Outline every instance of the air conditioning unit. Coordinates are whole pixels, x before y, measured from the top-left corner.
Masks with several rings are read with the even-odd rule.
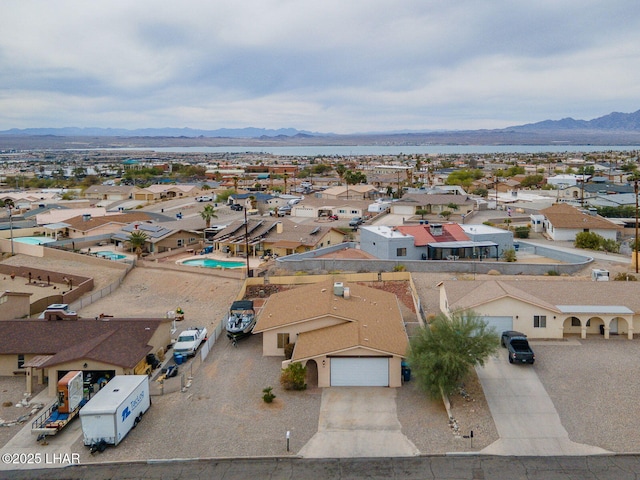
[[[592,272],[591,277],[592,281],[609,281],[610,279],[610,274],[608,270],[600,269],[592,269]]]

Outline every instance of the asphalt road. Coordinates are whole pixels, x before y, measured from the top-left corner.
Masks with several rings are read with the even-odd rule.
[[[47,479],[83,480],[89,478],[93,480],[139,479],[238,480],[270,478],[285,480],[300,480],[337,479],[341,480],[362,479],[486,480],[538,480],[542,479],[567,480],[585,479],[614,480],[637,479],[640,472],[640,456],[636,455],[577,457],[499,457],[475,456],[434,456],[364,459],[310,459],[273,457],[269,458],[215,459],[188,461],[170,461],[158,463],[117,463],[69,467],[53,471],[49,469],[37,470],[3,471],[3,478],[7,480]]]

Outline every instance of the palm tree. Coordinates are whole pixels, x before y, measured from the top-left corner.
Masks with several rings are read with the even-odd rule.
[[[149,236],[144,232],[139,230],[135,230],[129,235],[128,242],[130,246],[135,252],[138,258],[140,258],[142,254],[143,249]]]
[[[218,218],[216,214],[216,211],[212,205],[206,205],[200,213],[201,217],[202,217],[206,224],[206,228],[209,228],[211,224],[211,220],[214,218]]]
[[[288,193],[287,192],[287,181],[289,177],[288,173],[286,171],[283,175],[284,185],[284,194]]]

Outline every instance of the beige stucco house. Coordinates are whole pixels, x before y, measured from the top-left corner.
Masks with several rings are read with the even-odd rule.
[[[568,335],[579,335],[582,339],[593,334],[603,334],[606,339],[613,335],[625,335],[632,340],[635,332],[640,330],[640,285],[636,282],[600,282],[573,279],[548,277],[543,280],[444,281],[440,283],[440,311],[447,313],[458,310],[474,310],[499,332],[506,330],[517,330],[534,339],[560,339]]]
[[[166,319],[121,319],[104,317],[104,318],[56,321],[50,320],[14,320],[0,321],[0,369],[0,376],[26,375],[27,391],[31,392],[34,379],[40,384],[48,383],[49,395],[55,396],[57,381],[70,370],[82,370],[85,374],[85,379],[92,378],[97,381],[101,376],[110,378],[115,375],[144,373],[147,367],[146,356],[149,352],[161,356],[170,341],[171,321]]]
[[[291,362],[299,362],[307,366],[308,376],[313,382],[317,376],[318,387],[341,386],[382,386],[401,387],[401,362],[408,348],[408,340],[401,312],[395,295],[387,292],[355,283],[336,283],[328,281],[287,290],[270,296],[260,314],[253,332],[263,334],[263,356],[284,356],[285,348],[288,343],[295,344],[291,360],[283,360],[283,369]]]

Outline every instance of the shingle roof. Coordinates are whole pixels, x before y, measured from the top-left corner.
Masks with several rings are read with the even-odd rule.
[[[319,318],[333,318],[337,324],[309,332],[301,333],[298,338],[295,351],[296,359],[320,355],[359,346],[397,355],[405,355],[408,341],[397,299],[394,294],[354,283],[345,284],[350,290],[350,298],[334,295],[332,280],[289,290],[272,295],[265,304],[254,328],[254,334],[285,326],[312,321]]]
[[[624,306],[640,314],[640,282],[597,282],[562,278],[556,279],[545,277],[544,281],[538,280],[498,281],[445,281],[444,284],[450,308],[457,309],[473,308],[496,299],[508,296],[552,310],[560,311],[558,305],[608,306],[615,305]]]
[[[125,225],[131,222],[141,221],[140,222],[151,220],[151,217],[147,214],[143,212],[134,212],[130,213],[126,213],[95,217],[85,220],[85,216],[81,215],[66,220],[66,222],[71,229],[82,231],[88,231],[102,226],[106,224],[112,223]]]
[[[574,207],[565,203],[556,203],[550,207],[540,211],[555,228],[584,229],[619,229],[620,227],[601,217],[583,213]]]
[[[43,366],[47,367],[77,359],[90,359],[128,368],[133,368],[151,349],[148,342],[165,319],[120,319],[111,318],[102,320],[82,319],[71,321],[17,320],[0,322],[0,354],[20,354],[53,355]]]

